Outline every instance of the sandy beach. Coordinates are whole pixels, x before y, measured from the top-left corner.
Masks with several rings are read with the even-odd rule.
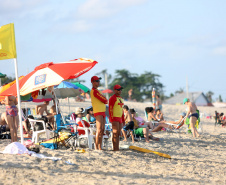
[[[127,142],[120,142],[120,145],[128,144],[160,152],[165,153],[170,155],[172,159],[163,158],[155,154],[138,152],[128,149],[122,149],[118,152],[114,152],[110,149],[107,151],[98,151],[86,149],[86,153],[78,153],[69,149],[67,150],[60,149],[56,150],[47,149],[42,147],[40,153],[50,157],[57,157],[62,159],[55,161],[48,159],[42,159],[33,157],[26,155],[20,155],[0,154],[1,158],[0,163],[0,184],[55,184],[187,184],[226,184],[226,129],[219,126],[214,126],[215,119],[207,119],[207,116],[213,115],[215,110],[226,113],[226,108],[204,107],[198,107],[202,116],[201,120],[202,128],[201,137],[196,139],[192,138],[192,135],[186,133],[187,125],[184,125],[179,132],[171,132],[161,131],[153,135],[162,139],[159,141],[153,141],[146,143],[142,140],[133,144],[130,140]],[[163,104],[163,111],[166,120],[175,120],[179,118],[179,114],[185,111],[185,105],[167,105]],[[152,104],[150,103],[124,102],[131,108],[135,108],[139,115],[144,118],[144,108]],[[70,107],[71,112],[76,106],[85,107],[92,105],[89,101],[79,103],[71,100]],[[3,151],[6,146],[10,143],[10,140],[0,140],[0,151]],[[61,109],[65,114],[69,109],[66,101],[61,101]],[[27,106],[33,108],[36,104],[27,102]],[[0,111],[4,112],[4,106],[0,106]],[[64,161],[69,161],[73,164],[68,164]]]

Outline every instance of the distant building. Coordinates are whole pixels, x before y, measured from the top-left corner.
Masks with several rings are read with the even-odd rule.
[[[189,98],[191,102],[193,102],[198,106],[213,106],[213,105],[207,98],[203,93],[204,92],[190,92],[187,97],[187,93],[185,92],[178,94],[164,101],[163,103],[168,104],[183,104],[183,100],[184,98]]]

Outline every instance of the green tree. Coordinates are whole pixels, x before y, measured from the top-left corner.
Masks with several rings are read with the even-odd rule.
[[[219,95],[219,102],[223,102],[221,95]]]
[[[106,75],[105,77],[106,73],[107,75],[107,80],[109,85],[109,81],[110,82],[112,78],[111,74],[108,74],[107,71],[107,69],[105,69],[100,72],[95,74],[98,76],[102,77],[102,79],[105,79],[99,82],[101,82],[100,85],[101,86],[105,87],[105,82],[106,78],[105,80]]]
[[[122,69],[124,70],[116,70],[116,79],[115,77],[110,85],[110,86],[112,89],[115,84],[119,84],[124,87],[124,88],[121,95],[124,99],[128,99],[128,91],[133,88],[131,100],[132,99],[136,99],[138,101],[142,101],[147,98],[151,98],[152,94],[152,89],[154,88],[156,89],[156,93],[161,94],[163,94],[163,88],[164,86],[160,83],[158,77],[159,79],[160,75],[155,74],[151,72],[145,72],[145,73],[140,75],[140,76],[134,73],[130,73],[128,70]]]
[[[184,90],[185,89],[181,88],[180,89],[175,91],[175,94],[179,94],[184,92]]]
[[[214,94],[212,91],[208,91],[206,94],[206,96],[210,103],[211,102],[212,104],[212,97]]]
[[[1,84],[4,85],[9,83],[15,80],[15,78],[14,77],[10,77],[6,76],[5,78],[1,78]]]

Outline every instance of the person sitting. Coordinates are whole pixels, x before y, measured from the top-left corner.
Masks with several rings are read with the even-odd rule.
[[[38,114],[41,118],[46,117],[47,117],[48,120],[50,124],[54,131],[55,128],[54,125],[54,115],[56,115],[56,113],[49,113],[47,109],[48,104],[49,106],[49,101],[44,101],[44,103],[36,106],[36,110],[37,116]],[[46,116],[44,116],[44,113],[46,113]],[[53,109],[55,108],[51,108]],[[55,110],[51,110],[53,111]]]
[[[82,121],[83,113],[84,109],[79,107],[76,107],[75,109],[75,113],[76,117],[75,121],[78,125],[80,127],[84,127],[82,126],[86,127],[90,127],[90,125],[87,121],[83,120]],[[78,129],[79,136],[80,135],[84,135],[85,133],[85,131],[84,130]]]
[[[87,121],[91,124],[95,124],[96,123],[96,119],[95,119],[93,111],[93,107],[92,106],[87,109],[87,113],[86,117]]]
[[[158,121],[163,121],[164,119],[163,114],[160,109],[156,109],[156,116],[155,116]]]
[[[221,125],[225,120],[225,117],[224,113],[221,113],[219,116],[219,120],[218,120]]]
[[[129,110],[129,107],[126,105],[124,105],[123,108],[124,114],[124,118],[126,125],[122,128],[122,132],[124,137],[124,140],[122,141],[127,141],[126,131],[127,132],[129,129],[130,131],[130,132],[132,139],[133,144],[134,142],[134,137],[133,132],[134,128],[134,124],[132,116]]]
[[[6,117],[6,112],[5,112],[1,114],[0,121],[0,134],[4,133],[2,132],[10,131],[10,128],[8,124],[7,126]]]
[[[33,119],[35,118],[31,115],[30,115],[26,118],[28,119],[26,119],[22,122],[23,126],[23,133],[25,136],[26,137],[31,138],[32,136],[31,137],[32,134],[30,129],[31,127],[30,123],[28,118]]]
[[[136,117],[136,113],[135,109],[130,109],[131,114],[134,119],[133,118],[134,124],[134,129],[135,129],[134,133],[137,135],[142,135],[143,133],[144,137],[146,137],[146,135],[149,142],[149,137],[154,140],[160,141],[159,140],[159,138],[155,138],[150,132],[149,130],[150,126],[149,128],[150,124],[149,126],[150,123],[152,126],[151,122],[146,122],[140,117]],[[146,124],[146,125],[144,124],[145,122]],[[153,129],[153,126],[152,127]],[[147,143],[147,140],[146,141]]]
[[[182,126],[183,126],[185,120],[184,117],[186,116],[186,112],[185,114],[184,112],[180,114],[180,119],[176,121],[164,121],[160,122],[160,124],[152,130],[150,131],[153,132],[158,132],[162,130],[162,128],[168,128],[172,129],[173,128],[177,128],[177,129],[181,127]],[[172,125],[170,125],[166,123],[176,124],[174,125],[176,126]],[[180,124],[179,126],[177,125]]]
[[[161,121],[156,118],[154,113],[155,111],[153,107],[146,107],[145,110],[147,114],[147,117],[148,121]]]
[[[144,137],[146,142],[149,143],[149,136],[148,138],[149,134],[148,135],[149,131],[149,130],[147,126],[140,128],[139,129],[138,120],[137,122],[135,115],[136,117],[136,111],[133,109],[128,110],[130,111],[134,124],[134,134],[138,136]]]

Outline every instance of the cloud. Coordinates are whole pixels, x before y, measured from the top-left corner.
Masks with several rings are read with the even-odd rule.
[[[21,13],[22,12],[26,10],[26,9],[29,10],[29,9],[37,6],[37,5],[42,3],[44,1],[42,0],[31,0],[33,1],[27,0],[22,0],[24,1],[18,0],[5,0],[0,2],[0,15],[5,15],[5,14],[9,15],[11,14],[15,14],[19,12]]]
[[[82,17],[89,18],[103,18],[107,16],[109,16],[122,10],[125,8],[132,6],[138,5],[147,2],[147,0],[110,0],[106,1],[100,0],[88,0],[88,1],[81,5],[78,10],[78,15]]]
[[[218,47],[214,49],[213,50],[213,54],[217,55],[226,56],[226,46],[221,46],[223,47]]]

